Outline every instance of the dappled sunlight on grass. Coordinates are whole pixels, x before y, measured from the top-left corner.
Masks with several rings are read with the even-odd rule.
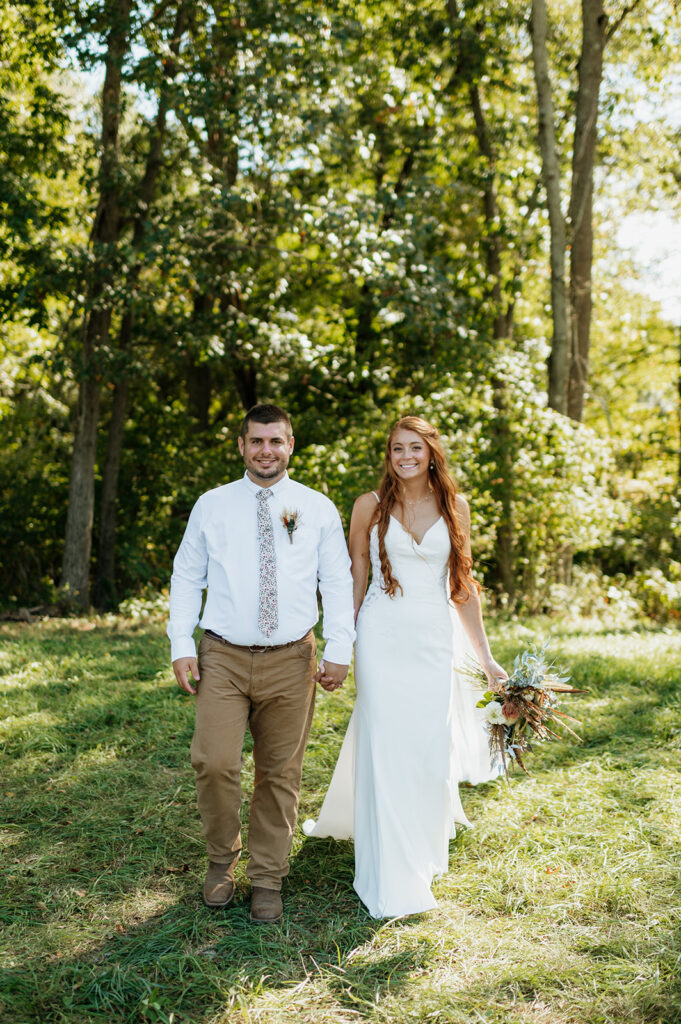
[[[201,902],[200,889],[205,862],[189,757],[193,707],[173,683],[161,624],[107,618],[0,627],[1,782],[3,808],[0,913],[3,943],[0,1013],[4,1024],[138,1024],[200,1024],[337,1022],[472,1024],[673,1024],[681,1019],[681,645],[678,631],[642,629],[631,634],[551,621],[553,655],[587,691],[565,703],[579,721],[580,744],[566,739],[538,746],[528,760],[531,774],[461,790],[473,828],[461,830],[450,846],[450,871],[433,886],[440,905],[432,913],[384,923],[371,920],[353,893],[353,844],[295,837],[282,924],[259,929],[250,925],[245,860],[237,865],[235,902],[228,912],[208,912]],[[300,817],[314,816],[320,807],[351,711],[354,693],[351,682],[338,695],[320,693],[306,761]],[[548,634],[548,622],[498,622],[491,626],[499,659],[508,664],[521,645]],[[249,741],[245,753],[243,814],[246,820],[253,772]]]

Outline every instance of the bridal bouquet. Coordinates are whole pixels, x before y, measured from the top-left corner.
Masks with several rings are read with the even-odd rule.
[[[578,740],[578,735],[567,725],[567,721],[578,721],[558,709],[559,695],[585,692],[569,685],[569,676],[547,659],[548,639],[541,648],[534,646],[516,656],[509,680],[498,680],[491,689],[486,675],[477,664],[462,671],[487,688],[476,706],[484,709],[489,738],[491,759],[493,764],[501,763],[507,778],[509,762],[515,762],[528,775],[524,762],[525,753],[532,750],[532,740],[541,741],[559,736],[550,726],[559,724]]]

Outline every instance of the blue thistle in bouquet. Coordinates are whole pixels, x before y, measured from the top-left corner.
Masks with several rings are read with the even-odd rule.
[[[462,672],[487,689],[475,706],[484,709],[487,730],[489,734],[490,755],[493,765],[501,764],[507,778],[509,765],[514,762],[528,775],[524,760],[527,752],[532,750],[532,742],[559,737],[551,726],[560,725],[576,739],[581,739],[569,725],[568,721],[579,724],[576,719],[559,709],[560,695],[587,692],[568,685],[571,677],[547,658],[548,639],[541,647],[534,645],[516,656],[509,680],[497,680],[491,689],[486,675],[477,664],[464,668]]]

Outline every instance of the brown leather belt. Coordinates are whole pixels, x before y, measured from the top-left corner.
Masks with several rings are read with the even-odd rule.
[[[301,642],[308,635],[310,631],[300,638],[283,644],[275,645],[241,645],[232,642],[211,630],[208,629],[203,632],[211,638],[229,647],[254,653],[264,653],[270,651],[275,651],[289,648]]]

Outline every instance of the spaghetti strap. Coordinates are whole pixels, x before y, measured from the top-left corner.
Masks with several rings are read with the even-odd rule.
[[[371,492],[379,503],[380,503],[380,500],[379,496],[376,492],[372,490]]]

